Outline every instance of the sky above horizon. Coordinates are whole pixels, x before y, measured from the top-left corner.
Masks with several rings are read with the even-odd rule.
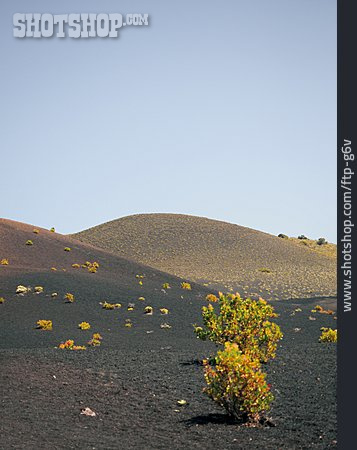
[[[163,0],[94,1],[14,0],[0,6],[1,60],[1,175],[0,216],[67,233],[76,232],[110,220],[136,213],[169,212],[202,216],[234,223],[274,234],[301,235],[336,242],[336,0],[230,0],[225,2],[180,0],[174,3]],[[32,13],[148,13],[150,26],[121,28],[118,39],[13,38],[13,13]]]

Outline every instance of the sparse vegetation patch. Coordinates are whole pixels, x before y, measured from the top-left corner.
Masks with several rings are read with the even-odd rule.
[[[323,327],[319,330],[322,332],[320,338],[319,337],[319,342],[333,342],[331,343],[337,342],[337,329],[334,329]]]
[[[48,331],[52,330],[52,320],[38,320],[37,323],[37,327],[35,328]]]
[[[75,300],[75,298],[73,294],[71,293],[66,293],[64,297],[64,300],[68,303],[73,303]]]
[[[86,350],[86,347],[84,346],[76,345],[74,344],[74,340],[70,339],[63,342],[58,345],[59,350],[60,349],[66,349],[75,351]]]
[[[120,307],[123,306],[119,303],[111,303],[104,301],[99,303],[101,304],[103,309],[110,310],[122,308]]]

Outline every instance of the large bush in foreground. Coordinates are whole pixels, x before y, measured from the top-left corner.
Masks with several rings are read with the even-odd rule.
[[[211,366],[206,359],[204,362],[205,366],[205,378],[207,386],[204,390],[208,395],[211,398],[227,410],[228,413],[239,421],[246,422],[257,423],[261,419],[264,412],[270,408],[270,404],[273,398],[270,388],[265,379],[265,375],[261,370],[261,366],[258,360],[252,360],[249,355],[242,353],[236,343],[226,342],[224,350],[218,351],[215,360],[215,365]]]
[[[239,351],[252,359],[256,359],[262,362],[267,362],[270,358],[274,358],[278,342],[283,336],[279,326],[268,319],[277,317],[273,307],[264,300],[260,299],[256,301],[249,298],[245,299],[241,298],[239,294],[228,294],[224,295],[220,292],[219,299],[219,313],[216,313],[215,309],[212,304],[202,308],[203,327],[195,326],[195,332],[197,337],[204,340],[208,339],[219,344],[223,344],[226,342],[232,342],[236,344]]]

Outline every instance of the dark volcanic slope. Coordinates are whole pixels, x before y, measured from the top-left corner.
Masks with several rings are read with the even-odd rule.
[[[194,287],[189,293],[181,289],[181,280],[176,277],[128,260],[59,234],[39,228],[39,234],[33,234],[33,226],[6,220],[0,220],[0,259],[7,258],[9,265],[0,265],[0,297],[5,297],[5,303],[1,307],[0,347],[12,345],[1,338],[2,334],[13,337],[15,347],[53,346],[57,343],[52,336],[58,332],[57,340],[79,337],[83,339],[83,333],[77,329],[78,321],[88,321],[100,331],[105,321],[106,330],[110,329],[112,346],[124,338],[115,332],[118,327],[123,327],[127,318],[133,319],[134,326],[131,331],[135,336],[137,324],[147,325],[150,332],[153,323],[161,333],[160,324],[166,322],[166,316],[154,315],[148,319],[143,313],[144,307],[150,305],[157,309],[174,307],[180,309],[180,320],[185,319],[185,326],[178,327],[176,334],[177,339],[192,332],[192,317],[199,317],[200,311],[206,291],[204,287]],[[34,329],[37,319],[53,319],[56,333],[40,333]],[[33,292],[23,297],[15,296],[16,288],[20,284],[26,286],[42,286],[45,293],[37,295]],[[100,263],[97,273],[89,273],[85,268],[73,268],[72,263],[82,264],[87,261]],[[122,304],[122,309],[104,312],[99,303],[104,301]],[[76,301],[72,304],[64,303],[63,296],[68,292],[74,294]],[[135,303],[134,312],[127,312],[128,303]],[[162,289],[163,283],[169,283],[171,288],[166,291]],[[135,275],[144,275],[142,286]],[[33,241],[33,245],[28,247],[25,243],[29,239]],[[202,300],[189,307],[197,297]],[[50,296],[54,292],[58,294],[54,299]],[[65,247],[72,248],[69,252],[64,251]],[[137,300],[142,296],[146,300]]]
[[[325,449],[336,447],[336,345],[317,343],[321,326],[335,327],[336,322],[331,315],[310,313],[316,302],[327,308],[335,308],[333,300],[289,300],[275,303],[284,337],[278,350],[278,357],[265,367],[276,399],[269,414],[276,426],[271,428],[246,428],[232,423],[222,409],[201,393],[204,383],[202,368],[196,361],[213,353],[215,346],[196,339],[192,331],[192,322],[200,322],[200,310],[205,301],[206,287],[192,283],[192,291],[181,290],[181,279],[125,259],[67,237],[40,229],[39,235],[34,234],[32,226],[1,220],[0,225],[0,259],[7,258],[10,265],[0,265],[0,296],[6,300],[0,306],[0,449],[55,449],[218,449]],[[72,352],[55,348],[59,342],[72,338],[78,344],[85,344],[93,332],[99,332],[103,337],[102,346],[81,352]],[[29,293],[22,297],[14,294],[18,284],[45,287],[42,294]],[[88,261],[99,261],[100,266],[97,274],[70,267],[74,263]],[[35,330],[38,319],[52,319],[53,331]],[[122,308],[112,311],[103,310],[99,304],[103,300],[122,303]],[[62,295],[67,292],[74,293],[76,300],[71,304],[65,303]],[[97,417],[87,417],[79,414],[87,406],[96,412]],[[90,322],[91,330],[80,331],[77,324],[83,321]],[[154,306],[154,314],[149,316],[142,314],[146,305]],[[169,282],[172,289],[162,290],[162,282]],[[169,315],[161,315],[158,308],[168,308]],[[143,285],[139,284],[136,274],[144,274]],[[188,402],[183,408],[176,402],[182,398]],[[125,327],[126,319],[131,319],[132,328]],[[33,241],[33,246],[24,245],[29,238]],[[135,304],[133,311],[128,310],[129,302]],[[171,329],[160,328],[163,323],[169,324]],[[71,247],[71,252],[65,252],[63,247]],[[59,293],[55,299],[50,296],[53,292]]]
[[[315,252],[301,245],[265,233],[229,223],[192,216],[173,214],[143,214],[131,216],[105,223],[73,235],[80,240],[108,250],[122,256],[172,274],[201,283],[207,283],[221,289],[233,289],[249,295],[258,293],[266,298],[294,298],[336,295],[336,262],[335,258]]]

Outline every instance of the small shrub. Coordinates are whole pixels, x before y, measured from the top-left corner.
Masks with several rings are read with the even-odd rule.
[[[125,327],[130,328],[133,326],[133,325],[130,319],[126,319],[125,323]]]
[[[120,307],[123,306],[119,303],[111,303],[104,301],[99,303],[101,304],[103,309],[111,310],[116,309],[122,308]]]
[[[138,279],[143,279],[144,277],[144,275],[142,274],[137,274],[136,277]]]
[[[0,297],[0,304],[3,304],[5,301],[6,300],[2,297]]]
[[[169,329],[173,328],[169,325],[170,324],[164,323],[160,325],[160,328],[165,329]]]
[[[102,337],[99,333],[94,333],[92,336],[92,337],[88,342],[87,344],[90,346],[95,346],[93,347],[99,346],[101,345]]]
[[[52,272],[53,271],[57,271],[57,268],[53,267],[51,267]]]
[[[325,238],[319,238],[316,242],[317,245],[324,245],[328,243]]]
[[[212,294],[209,294],[206,296],[206,300],[209,302],[213,302],[214,303],[218,302],[218,297],[216,295]]]
[[[48,331],[52,330],[52,320],[38,320],[37,323],[37,329],[45,330]]]
[[[59,295],[55,292],[53,292],[52,294],[51,292],[51,297],[54,298],[58,296]]]
[[[318,305],[316,305],[314,309],[310,311],[313,312],[317,312],[323,314],[333,315],[334,313],[334,311],[330,310],[325,310],[322,306]]]
[[[43,293],[44,289],[42,286],[35,286],[34,288],[34,292],[37,294]]]
[[[9,265],[9,263],[8,259],[4,258],[2,260],[1,258],[0,265]]]
[[[229,415],[241,422],[246,422],[257,423],[262,418],[262,414],[269,409],[273,398],[270,388],[265,379],[265,374],[261,371],[261,367],[259,361],[252,359],[247,355],[242,353],[239,349],[238,345],[227,341],[223,351],[218,351],[215,360],[215,365],[211,366],[207,360],[204,360],[204,373],[207,386],[204,390],[206,394],[221,406],[225,408]]]
[[[133,303],[129,303],[127,309],[129,311],[133,311],[135,307],[135,304]]]
[[[70,339],[60,344],[59,343],[58,348],[62,349],[66,349],[75,351],[82,350],[86,350],[86,347],[84,346],[75,345],[74,342],[75,341]]]
[[[319,339],[319,342],[337,342],[337,329],[334,329],[323,327],[320,330],[322,331],[321,335]]]
[[[143,281],[141,279],[139,282],[140,287],[141,286],[143,285]]]
[[[266,268],[262,268],[258,269],[260,272],[265,273],[271,273],[272,271],[270,269]]]
[[[141,301],[145,301],[145,298],[143,297],[139,297],[138,300]]]
[[[33,229],[33,233],[35,234],[39,234],[39,230],[37,229]]]
[[[73,265],[72,263],[72,268],[80,268],[81,267],[80,264],[76,263],[74,263]]]
[[[301,234],[303,235],[299,235],[298,238],[300,240],[304,240],[308,239],[305,235]]]
[[[170,289],[171,288],[169,284],[170,283],[163,283],[162,288],[165,289]]]
[[[31,246],[33,245],[33,241],[31,240],[27,240],[26,243],[26,245]]]
[[[161,308],[160,311],[162,315],[166,315],[169,314],[169,310],[166,308]]]
[[[264,300],[260,299],[256,301],[249,298],[243,300],[238,293],[224,295],[220,292],[219,299],[219,314],[216,314],[214,307],[210,304],[206,307],[202,307],[203,327],[193,326],[197,337],[203,340],[208,339],[218,344],[223,344],[228,341],[236,343],[240,351],[253,359],[257,359],[263,362],[267,362],[269,358],[274,358],[278,342],[283,336],[279,326],[267,319],[278,317],[273,307]]]
[[[64,251],[69,252],[71,251],[71,248],[70,247],[66,247],[65,246]]]
[[[50,232],[55,232],[55,228],[53,226],[50,230]]]
[[[107,302],[100,302],[100,305],[101,303],[103,309],[110,310],[114,309],[115,307],[115,305]]]
[[[144,310],[144,313],[148,315],[152,315],[153,313],[153,308],[150,306],[146,306]]]
[[[284,234],[280,233],[279,235],[278,233],[278,237],[284,239],[288,239],[288,236]]]
[[[64,300],[68,303],[73,303],[75,300],[75,298],[73,294],[71,293],[66,293],[64,297]]]
[[[88,272],[92,273],[96,273],[99,267],[99,263],[98,262],[94,262],[92,263],[88,261],[87,261],[84,266],[87,268]]]
[[[181,288],[187,290],[191,290],[192,288],[190,283],[186,282],[182,282],[181,284]]]
[[[21,295],[19,296],[24,296],[26,294],[30,291],[30,288],[26,287],[22,285],[18,285],[16,289],[16,294]]]
[[[91,328],[90,324],[87,322],[82,322],[78,324],[78,327],[82,330],[87,330]]]

